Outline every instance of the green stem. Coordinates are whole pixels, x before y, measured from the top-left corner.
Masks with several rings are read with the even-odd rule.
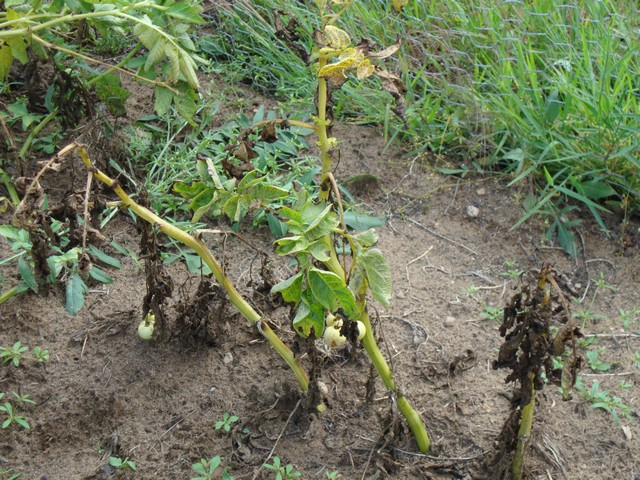
[[[20,203],[20,199],[8,173],[1,169],[0,170],[0,182],[2,182],[7,190],[11,201],[14,206],[16,206]]]
[[[121,70],[124,65],[139,51],[142,45],[139,42],[122,60],[115,65],[109,68],[105,71],[89,80],[87,83],[88,85],[92,85],[105,76],[108,75],[117,70]]]
[[[328,123],[326,115],[328,96],[328,85],[325,78],[318,78],[318,98],[317,102],[318,110],[318,116],[316,120],[316,128],[321,154],[320,192],[319,197],[321,201],[329,199],[330,187],[330,183],[328,175],[331,171],[332,165],[332,160],[329,151],[330,149],[327,130]],[[318,67],[320,69],[325,66],[327,61],[326,57],[320,57]]]
[[[71,144],[58,153],[59,158],[78,148],[82,161],[96,178],[111,188],[120,199],[123,206],[128,208],[149,223],[157,227],[163,233],[191,248],[200,256],[206,265],[210,268],[218,282],[226,292],[229,299],[240,312],[250,323],[255,324],[260,332],[291,368],[296,376],[303,392],[308,391],[309,380],[306,373],[297,361],[292,351],[283,343],[255,310],[241,296],[211,252],[200,239],[192,236],[169,223],[151,211],[132,200],[116,182],[94,166],[88,155],[84,146],[77,144]]]
[[[30,146],[34,139],[40,132],[50,121],[54,119],[58,112],[58,108],[57,107],[45,117],[30,133],[19,152],[19,157],[24,159],[25,156],[30,147]]]
[[[530,402],[522,408],[520,424],[518,435],[518,441],[512,464],[512,480],[521,480],[523,475],[524,459],[528,441],[530,437],[532,426],[535,402],[534,375],[533,373],[530,378],[531,384],[531,389],[532,393]]]
[[[18,285],[6,291],[1,294],[0,295],[0,305],[3,304],[12,298],[20,293],[19,285]]]
[[[15,24],[33,23],[33,20],[43,17],[43,15],[36,15],[32,17],[26,16],[0,23],[0,39],[19,37],[28,37],[31,33],[50,28],[59,24],[73,22],[85,19],[98,18],[106,16],[118,16],[132,19],[129,15],[124,14],[125,11],[130,10],[147,7],[153,8],[161,10],[165,10],[168,8],[157,5],[152,2],[146,1],[116,9],[97,11],[78,14],[72,14],[60,16],[46,22],[15,29],[3,30]],[[135,19],[135,23],[140,23],[140,19]],[[51,17],[56,15],[48,15]]]

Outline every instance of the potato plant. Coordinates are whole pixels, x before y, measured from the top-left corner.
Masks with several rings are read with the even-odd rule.
[[[263,137],[275,135],[277,127],[298,126],[310,129],[317,135],[321,165],[318,193],[312,193],[300,187],[288,205],[282,205],[283,199],[291,197],[288,190],[270,184],[245,165],[225,165],[229,178],[222,179],[214,164],[206,159],[198,161],[198,171],[208,188],[199,193],[209,199],[196,212],[199,217],[210,210],[224,213],[237,223],[256,203],[273,209],[282,227],[283,236],[274,242],[278,255],[294,257],[298,267],[296,273],[273,287],[272,293],[279,293],[285,301],[293,304],[292,327],[300,337],[315,339],[325,337],[330,345],[340,346],[350,339],[354,344],[361,343],[380,376],[394,403],[406,419],[422,453],[430,449],[429,437],[421,416],[413,409],[394,379],[392,371],[377,345],[368,310],[368,293],[387,309],[391,305],[391,272],[384,255],[376,248],[377,236],[373,231],[354,233],[347,230],[340,193],[332,172],[334,151],[339,141],[332,135],[331,91],[343,85],[352,73],[361,80],[375,74],[396,101],[395,112],[402,116],[402,84],[395,75],[374,65],[374,61],[388,57],[398,49],[397,44],[379,52],[366,39],[354,46],[348,34],[334,25],[352,2],[316,0],[320,21],[312,53],[307,57],[317,78],[317,111],[312,123],[289,120],[264,121],[250,129],[261,128]],[[189,235],[132,199],[115,180],[96,168],[82,144],[70,144],[59,152],[56,158],[61,159],[76,151],[95,179],[110,187],[119,198],[122,206],[170,237],[192,248],[209,268],[233,305],[268,341],[292,369],[303,393],[309,390],[309,377],[293,354],[256,310],[240,295],[217,260],[198,235]],[[153,335],[153,317],[149,316],[140,324],[139,333],[146,339]],[[235,160],[242,160],[239,150],[250,148],[249,133],[242,134],[234,153]],[[281,32],[295,49],[295,19]],[[140,28],[151,35],[156,29],[146,24]],[[178,68],[185,67],[179,60]]]
[[[199,83],[196,74],[197,66],[206,62],[195,54],[196,48],[188,33],[193,26],[205,23],[200,14],[202,9],[197,2],[192,0],[175,1],[159,0],[131,1],[127,0],[114,0],[107,3],[93,0],[70,0],[36,1],[6,0],[0,10],[0,81],[6,79],[14,62],[29,63],[32,54],[41,59],[50,59],[57,53],[71,57],[80,62],[109,67],[106,72],[99,73],[89,80],[90,84],[96,84],[97,95],[107,102],[127,94],[119,85],[119,79],[109,74],[115,70],[135,77],[139,80],[154,83],[156,91],[156,112],[163,114],[174,104],[182,116],[191,119],[195,113]],[[84,41],[95,42],[97,38],[120,37],[124,39],[131,34],[137,39],[131,45],[130,52],[116,65],[106,64],[96,56],[80,53],[74,42]],[[146,53],[133,59],[143,46],[147,49]]]

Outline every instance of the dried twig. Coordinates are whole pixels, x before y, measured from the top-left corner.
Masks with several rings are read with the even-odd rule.
[[[474,255],[479,255],[479,253],[467,246],[462,244],[439,233],[412,219],[407,219],[412,223],[416,225],[422,229],[435,236],[452,244],[462,248]]]

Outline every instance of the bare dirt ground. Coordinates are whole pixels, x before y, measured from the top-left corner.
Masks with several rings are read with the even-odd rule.
[[[613,237],[605,239],[583,213],[586,223],[580,228],[583,250],[576,262],[544,240],[544,223],[531,222],[513,232],[508,230],[523,213],[520,204],[525,192],[495,179],[442,177],[435,173],[436,158],[409,158],[394,148],[385,149],[378,129],[343,124],[333,132],[344,141],[336,177],[341,182],[364,172],[377,177],[351,188],[367,210],[388,216],[388,223],[377,232],[394,274],[394,297],[390,310],[378,309],[378,334],[404,393],[425,419],[433,442],[432,452],[421,456],[379,379],[367,398],[371,367],[364,352],[315,351],[321,367],[318,378],[328,386],[328,410],[321,415],[306,411],[298,402],[295,377],[267,343],[219,296],[213,295],[211,312],[191,312],[181,325],[176,320],[196,295],[199,282],[177,263],[167,267],[175,286],[165,311],[168,320],[166,340],[143,342],[136,333],[145,289],[145,271],[129,257],[120,257],[124,267],[109,271],[115,282],[107,286],[92,286],[84,308],[75,319],[65,313],[63,287],[36,294],[27,292],[0,307],[0,346],[16,342],[49,349],[51,359],[42,366],[27,358],[19,367],[0,365],[0,391],[28,393],[36,403],[21,410],[33,428],[0,430],[0,467],[12,468],[26,479],[188,479],[195,476],[191,464],[219,454],[236,478],[272,479],[276,474],[260,468],[271,454],[295,466],[305,479],[326,478],[326,472],[338,469],[343,479],[467,479],[488,477],[482,463],[494,452],[496,439],[508,412],[512,387],[504,383],[505,372],[491,369],[500,345],[499,322],[480,317],[485,306],[503,308],[520,281],[505,274],[508,262],[525,272],[551,263],[584,301],[575,310],[589,306],[601,316],[582,325],[584,334],[601,334],[602,359],[614,365],[606,374],[584,368],[585,386],[597,380],[603,389],[615,390],[623,379],[630,385],[622,394],[626,405],[638,406],[640,371],[633,359],[640,349],[639,340],[615,322],[620,310],[640,307],[637,221],[625,232],[620,232],[618,217],[609,217]],[[640,479],[640,444],[637,412],[617,426],[609,412],[593,408],[578,395],[564,403],[554,387],[549,385],[537,397],[532,444],[526,461],[526,479]],[[288,325],[289,308],[257,288],[263,281],[255,251],[232,237],[207,237],[213,251],[225,259],[226,269],[241,292],[265,314],[288,344],[295,346],[304,366],[311,366],[306,344],[295,340]],[[139,231],[129,216],[121,213],[102,234],[139,253]],[[136,473],[117,472],[107,465],[109,456],[128,457],[137,463]],[[243,233],[253,245],[269,251],[271,239],[266,230]],[[269,268],[278,281],[287,274],[286,261],[271,254]],[[227,434],[213,428],[226,411],[240,420]],[[594,280],[602,273],[612,288],[595,289]],[[8,285],[15,281],[15,272],[2,271]],[[9,255],[9,247],[0,239],[2,259]],[[477,207],[477,216],[469,216],[468,206]]]

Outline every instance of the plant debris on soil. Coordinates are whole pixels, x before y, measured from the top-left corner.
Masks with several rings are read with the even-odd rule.
[[[207,245],[225,259],[224,268],[242,294],[256,306],[289,345],[297,345],[297,355],[306,366],[315,355],[319,368],[313,373],[322,384],[327,410],[320,415],[299,407],[296,378],[266,342],[226,301],[223,292],[207,276],[193,277],[181,264],[162,265],[157,253],[160,234],[149,228],[142,233],[129,215],[121,214],[99,233],[136,253],[144,263],[120,255],[122,269],[109,271],[113,284],[91,285],[84,307],[75,318],[64,309],[64,287],[57,284],[40,293],[25,292],[0,307],[0,344],[48,348],[51,358],[43,364],[25,359],[19,367],[0,365],[1,392],[28,393],[36,404],[21,409],[32,429],[5,429],[0,432],[0,468],[11,468],[27,479],[102,479],[122,475],[109,465],[109,457],[130,458],[138,467],[125,478],[154,479],[192,478],[191,464],[220,454],[236,478],[274,478],[274,473],[260,468],[271,454],[294,466],[306,478],[326,478],[325,472],[338,470],[345,479],[456,479],[489,478],[482,465],[495,454],[501,428],[511,411],[511,387],[505,383],[505,373],[493,369],[502,341],[499,322],[480,316],[485,305],[503,309],[521,280],[503,275],[509,262],[528,272],[551,263],[576,298],[591,299],[590,280],[602,273],[616,289],[601,292],[595,302],[601,317],[581,325],[583,335],[605,334],[601,339],[617,368],[596,378],[611,389],[623,378],[633,386],[629,397],[637,402],[640,369],[628,361],[640,349],[637,336],[611,336],[623,332],[615,320],[620,310],[638,307],[639,242],[617,228],[619,218],[610,217],[612,238],[604,238],[595,224],[585,223],[580,231],[584,251],[575,261],[544,240],[544,226],[531,221],[512,232],[510,228],[523,213],[519,207],[523,192],[496,179],[443,177],[434,172],[440,159],[427,156],[409,158],[393,146],[386,146],[377,128],[337,124],[333,133],[343,141],[336,179],[354,187],[352,192],[363,208],[389,219],[377,233],[394,275],[394,298],[389,310],[378,309],[377,333],[405,395],[424,418],[434,444],[428,456],[419,453],[380,380],[371,377],[368,359],[358,351],[328,351],[294,339],[287,308],[260,286],[286,278],[287,262],[272,253],[268,259],[271,279],[266,282],[254,249],[232,236],[208,236]],[[640,449],[637,413],[621,427],[607,411],[593,408],[576,394],[566,402],[551,384],[537,398],[532,442],[525,461],[525,478],[632,479],[640,477]],[[56,172],[48,172],[40,187],[63,204],[78,191],[59,187],[83,169],[70,160]],[[140,321],[149,310],[163,315],[163,335],[147,343],[135,333]],[[254,247],[270,253],[272,238],[265,228],[242,232]],[[213,428],[226,412],[239,418],[228,433]],[[9,257],[10,247],[0,239],[1,258]],[[16,281],[15,272],[3,269],[3,278]],[[1,217],[2,225],[12,222],[8,212]],[[87,149],[105,148],[103,142]]]

